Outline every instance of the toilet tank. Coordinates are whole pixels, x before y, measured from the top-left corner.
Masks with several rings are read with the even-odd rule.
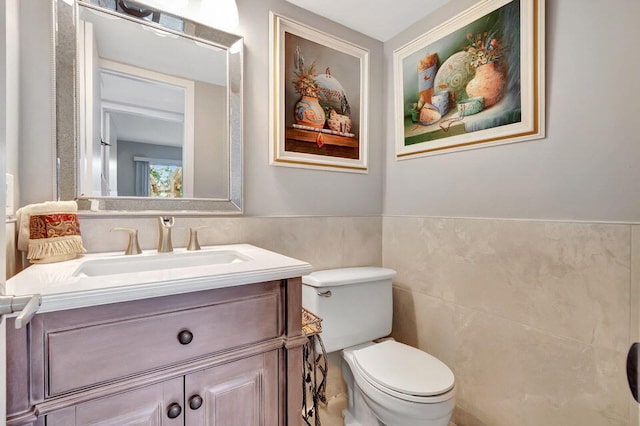
[[[392,327],[392,279],[396,273],[393,269],[374,267],[356,267],[317,271],[302,277],[302,306],[322,318],[322,332],[321,336],[327,352],[332,352],[389,335]]]

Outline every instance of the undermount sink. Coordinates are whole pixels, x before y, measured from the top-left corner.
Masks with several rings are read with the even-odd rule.
[[[42,304],[37,312],[43,313],[159,297],[287,279],[309,274],[313,269],[308,263],[248,244],[229,244],[221,245],[203,246],[200,251],[189,251],[184,248],[176,248],[172,253],[158,253],[154,250],[149,250],[137,255],[125,255],[121,252],[91,253],[63,262],[31,265],[6,282],[6,293],[20,296],[38,294],[42,295]]]
[[[246,261],[251,259],[235,250],[218,250],[214,251],[183,252],[177,253],[162,253],[147,255],[89,260],[85,262],[74,272],[72,276],[89,276],[89,277],[153,271],[158,271],[181,268],[189,268],[201,266],[232,264]]]

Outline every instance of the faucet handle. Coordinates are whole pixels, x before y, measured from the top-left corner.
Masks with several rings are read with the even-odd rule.
[[[141,251],[138,240],[138,230],[129,228],[113,228],[109,231],[123,231],[128,233],[129,239],[127,247],[124,254],[129,255],[140,254]]]
[[[208,228],[208,226],[200,226],[196,227],[190,227],[189,230],[190,236],[187,248],[188,251],[194,251],[201,250],[201,248],[198,241],[198,237],[197,234],[199,230],[206,228]]]

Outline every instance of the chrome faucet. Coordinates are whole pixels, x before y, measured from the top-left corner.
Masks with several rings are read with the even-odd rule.
[[[175,221],[174,217],[166,216],[161,216],[158,218],[159,222],[159,236],[157,252],[161,253],[172,252],[173,250],[172,242],[171,237],[171,229],[174,225]]]

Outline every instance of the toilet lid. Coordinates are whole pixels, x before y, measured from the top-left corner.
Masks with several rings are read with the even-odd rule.
[[[384,387],[403,394],[419,396],[435,396],[446,392],[452,389],[454,385],[454,376],[451,370],[441,361],[425,352],[404,344],[391,340],[375,344],[353,352],[354,359],[362,373],[366,375],[370,380]]]

